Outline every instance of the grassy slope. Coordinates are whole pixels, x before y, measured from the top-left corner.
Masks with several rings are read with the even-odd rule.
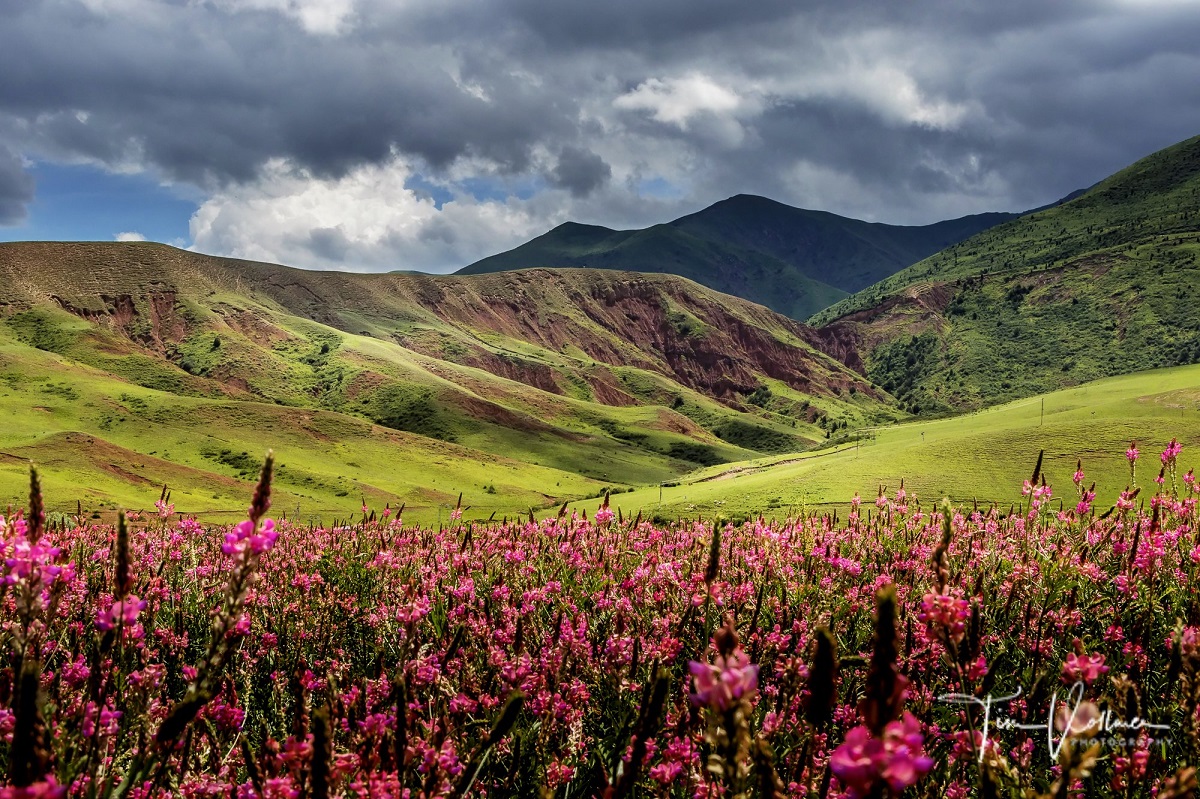
[[[43,463],[50,487],[90,486],[82,497],[71,490],[53,498],[63,510],[78,498],[92,504],[148,506],[162,483],[171,485],[181,510],[235,510],[246,489],[235,480],[254,476],[246,463],[273,445],[285,464],[283,506],[307,513],[346,514],[364,492],[373,505],[403,501],[434,517],[462,492],[476,514],[505,513],[596,492],[605,485],[631,485],[670,479],[701,464],[802,447],[825,436],[826,422],[857,425],[894,416],[879,399],[842,390],[867,385],[806,342],[802,328],[760,309],[666,276],[646,278],[593,273],[448,278],[320,274],[206,258],[153,245],[0,247],[0,273],[7,271],[10,290],[0,301],[0,408],[11,420],[0,433],[0,501],[23,493],[25,458]],[[780,360],[770,352],[737,361],[741,345],[786,347],[791,382],[755,372]],[[729,376],[772,389],[749,404]],[[630,312],[643,315],[640,332],[631,328]],[[814,396],[796,388],[801,377],[810,383]],[[615,289],[629,296],[615,303],[606,293]]]
[[[1143,455],[1137,483],[1152,488],[1160,451],[1175,436],[1188,448],[1200,446],[1200,366],[1195,365],[1115,377],[949,419],[912,422],[878,430],[875,439],[830,450],[723,465],[691,474],[676,486],[661,489],[654,487],[612,497],[612,503],[626,512],[665,516],[690,515],[741,517],[760,512],[781,516],[799,512],[802,507],[831,503],[845,508],[856,491],[869,503],[881,484],[893,494],[901,480],[927,504],[947,495],[959,502],[1020,503],[1020,484],[1030,476],[1039,450],[1046,450],[1044,471],[1057,496],[1074,505],[1071,475],[1080,456],[1089,481],[1097,481],[1097,508],[1105,510],[1129,479],[1124,450],[1136,438]],[[575,508],[593,511],[597,500],[576,503]]]
[[[800,209],[754,195],[738,195],[669,224],[701,238],[728,243],[767,254],[786,262],[808,277],[825,281],[844,291],[858,291],[908,266],[975,234],[1016,217],[1010,213],[979,214],[922,226],[900,226],[865,222],[825,212]]]
[[[1119,373],[1200,360],[1200,315],[1195,286],[1200,276],[1200,140],[1199,136],[1155,154],[1122,171],[1072,201],[989,230],[909,268],[817,315],[812,321],[856,344],[872,378],[921,410],[971,408]]]
[[[364,494],[373,508],[408,502],[414,519],[435,520],[455,504],[459,491],[477,514],[504,513],[550,502],[563,495],[595,493],[603,484],[576,474],[534,465],[382,427],[344,413],[299,409],[252,401],[180,396],[137,386],[56,355],[29,348],[0,333],[0,407],[6,419],[0,441],[0,503],[24,504],[30,459],[40,466],[52,511],[74,510],[76,499],[86,508],[148,508],[166,483],[180,511],[239,515],[266,446],[274,447],[281,467],[276,483],[276,509],[327,519],[356,512]]]

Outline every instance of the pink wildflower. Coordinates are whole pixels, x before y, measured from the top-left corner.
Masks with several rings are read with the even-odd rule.
[[[709,707],[720,712],[726,711],[742,698],[752,699],[757,692],[759,667],[751,663],[748,656],[738,646],[727,655],[717,654],[713,665],[697,661],[689,661],[689,670],[693,677],[694,691],[690,697],[694,705]]]
[[[970,607],[968,602],[962,598],[944,594],[927,593],[922,600],[922,609],[918,616],[919,620],[933,626],[944,628],[949,638],[956,643],[961,641],[965,635],[965,622],[970,616]]]
[[[269,551],[274,546],[278,536],[274,521],[268,518],[263,520],[260,528],[256,531],[253,522],[246,520],[241,522],[226,534],[222,550],[226,554],[232,555],[247,552],[256,555]]]
[[[32,585],[43,584],[47,587],[52,584],[62,571],[54,562],[60,554],[59,548],[51,546],[44,541],[30,542],[26,536],[26,528],[23,520],[18,519],[13,526],[17,535],[3,546],[3,551],[7,556],[4,561],[6,572],[4,579],[10,585],[23,580]]]
[[[1099,654],[1085,655],[1070,653],[1067,658],[1062,670],[1062,678],[1065,683],[1072,683],[1081,681],[1089,685],[1104,674],[1108,672],[1109,668],[1105,663],[1105,657]]]
[[[1163,466],[1166,466],[1176,459],[1182,450],[1182,445],[1173,437],[1171,442],[1161,454],[1161,461]]]
[[[1181,654],[1186,657],[1194,657],[1200,649],[1200,628],[1189,626],[1183,628],[1178,635],[1172,635],[1167,642],[1168,646],[1178,644]]]
[[[44,780],[35,782],[25,787],[0,787],[0,799],[61,799],[66,795],[67,787],[58,784],[54,774],[48,774]]]
[[[1055,728],[1069,737],[1078,737],[1090,732],[1099,732],[1102,726],[1102,717],[1099,709],[1093,702],[1085,701],[1072,708],[1065,704],[1060,705],[1056,713]]]
[[[683,772],[683,766],[678,762],[664,762],[656,765],[650,769],[649,776],[662,785],[669,785],[677,779]]]
[[[854,797],[867,793],[878,777],[885,753],[883,745],[879,740],[872,737],[868,728],[860,725],[848,732],[843,743],[833,752],[830,761],[831,770]]]
[[[1076,507],[1077,514],[1081,516],[1085,515],[1090,511],[1095,498],[1095,492],[1088,490],[1082,490],[1080,500]]]
[[[844,741],[833,753],[830,759],[830,767],[851,797],[866,796],[880,780],[884,780],[893,791],[899,793],[914,784],[932,768],[933,760],[924,754],[920,723],[911,713],[905,712],[902,720],[890,722],[884,729],[882,739],[873,737],[866,726],[857,726],[848,733]]]
[[[147,602],[139,599],[136,595],[129,595],[123,600],[114,602],[108,609],[98,611],[95,620],[95,625],[101,632],[108,632],[118,625],[122,625],[127,629],[134,630],[140,611],[146,608]],[[139,629],[134,633],[135,637],[142,637]]]
[[[263,799],[297,799],[299,792],[294,783],[290,777],[280,777],[266,780],[264,783],[264,792]]]

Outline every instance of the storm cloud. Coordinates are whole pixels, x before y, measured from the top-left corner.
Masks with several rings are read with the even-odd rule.
[[[1178,0],[962,3],[957,0],[727,3],[722,0],[621,0],[611,3],[336,0],[13,0],[0,6],[0,224],[18,224],[34,194],[27,162],[90,164],[115,172],[143,171],[198,190],[204,198],[191,224],[192,245],[205,251],[335,268],[449,270],[533,236],[566,219],[622,227],[658,223],[742,191],[876,221],[918,223],[987,210],[1020,210],[1058,199],[1163,146],[1200,133],[1200,7]]]
[[[551,173],[551,182],[556,186],[567,189],[574,197],[585,197],[602,185],[611,177],[611,168],[601,157],[589,151],[567,146],[560,154]]]
[[[26,215],[26,204],[32,200],[34,195],[34,180],[26,171],[18,157],[0,142],[0,224],[15,224],[23,220]]]

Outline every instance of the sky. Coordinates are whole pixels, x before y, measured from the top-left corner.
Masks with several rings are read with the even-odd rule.
[[[532,238],[567,220],[627,229],[665,222],[738,193],[759,194],[797,206],[892,224],[923,224],[983,211],[1025,211],[1092,184],[1143,156],[1200,132],[1200,0],[747,0],[615,0],[581,3],[559,0],[0,0],[0,239],[154,240],[206,252],[322,269],[451,271]]]

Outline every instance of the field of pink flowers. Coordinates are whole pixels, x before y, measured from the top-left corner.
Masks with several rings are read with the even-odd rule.
[[[0,519],[4,659],[0,673],[0,797],[210,797],[324,799],[331,796],[725,797],[738,796],[1189,796],[1195,792],[1200,739],[1199,484],[1177,466],[1181,449],[1172,441],[1140,488],[1127,489],[1115,509],[1098,508],[1082,467],[1060,498],[1035,472],[1007,508],[923,504],[901,487],[852,504],[847,514],[725,525],[687,519],[666,527],[614,516],[605,503],[592,517],[515,522],[418,528],[383,508],[336,529],[312,529],[269,519],[270,459],[242,524],[208,530],[160,501],[158,515],[113,526],[86,524],[47,528],[35,474],[28,509]],[[1130,486],[1137,486],[1137,447],[1130,445]]]

